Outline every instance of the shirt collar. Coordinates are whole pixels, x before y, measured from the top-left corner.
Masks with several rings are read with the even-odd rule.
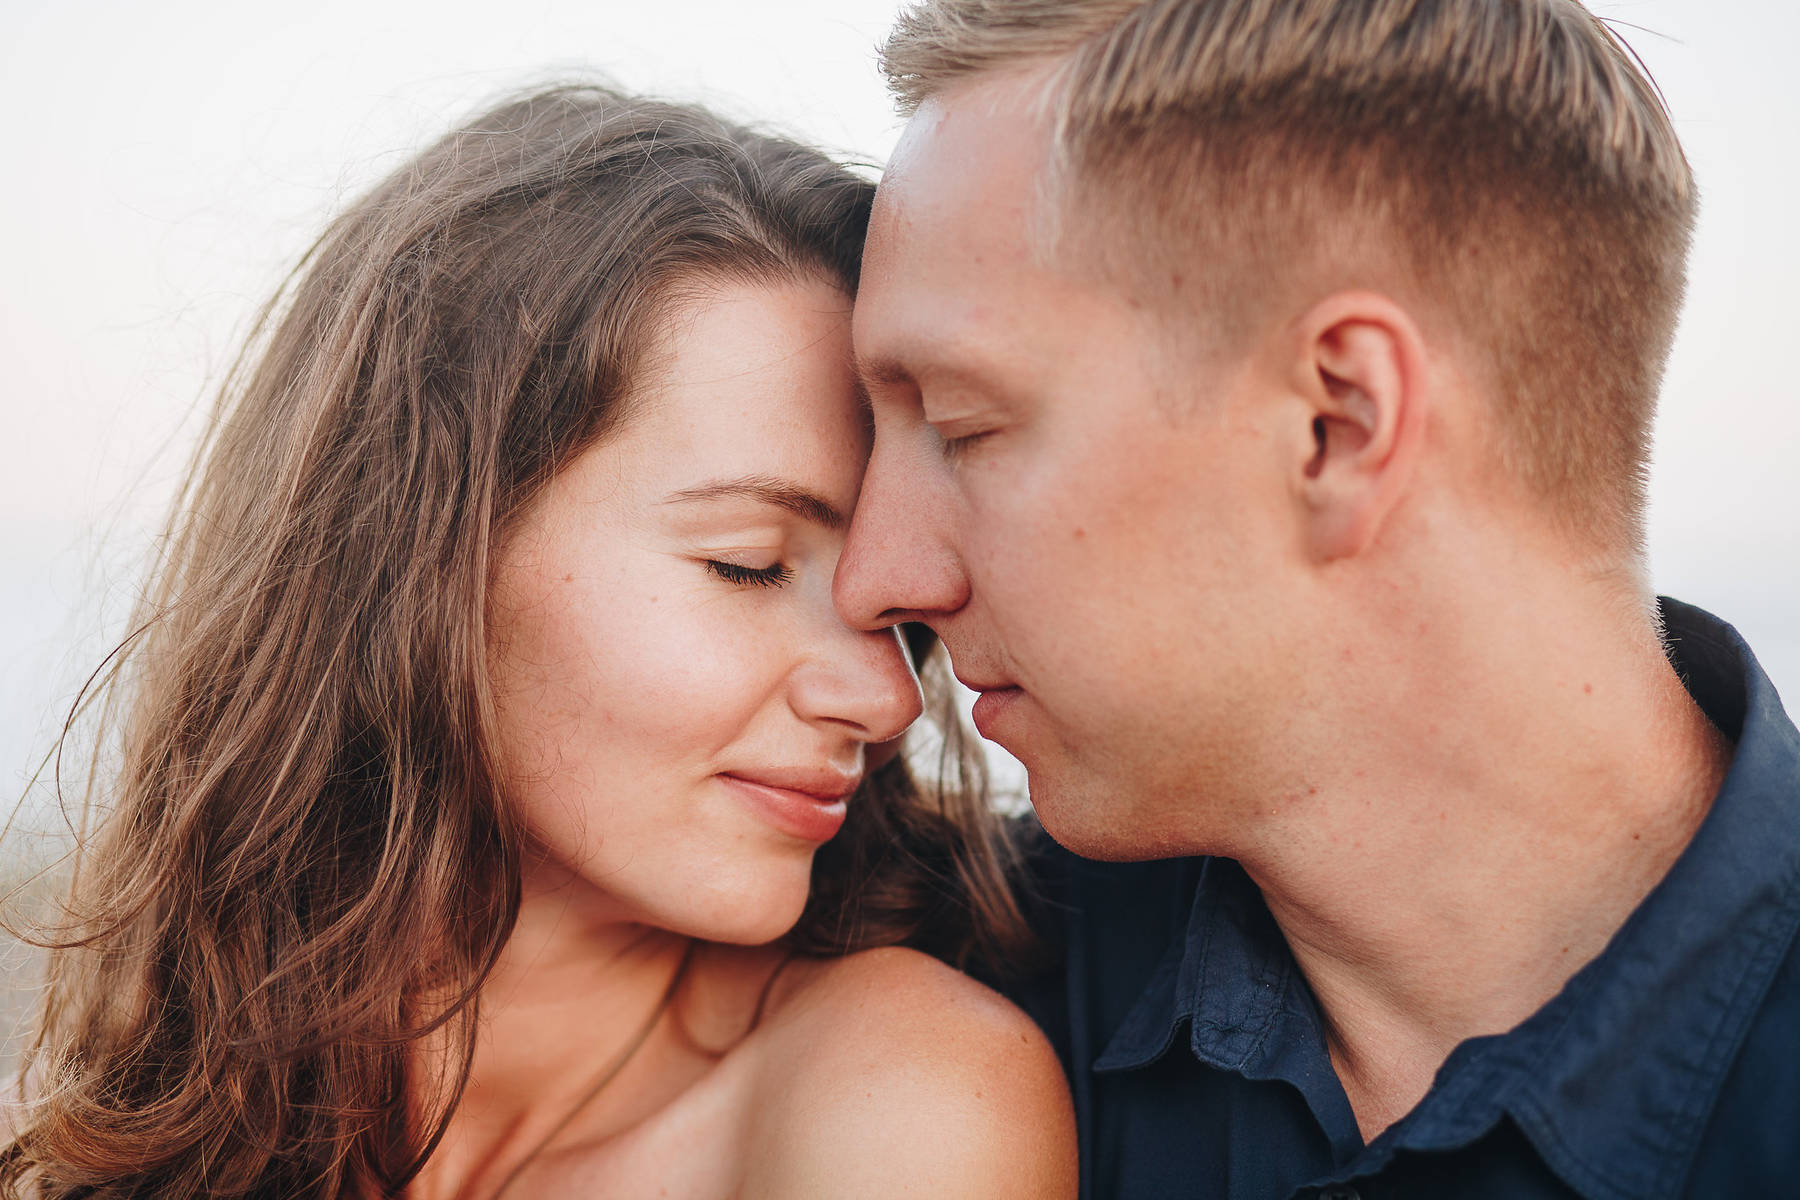
[[[1737,631],[1698,609],[1665,599],[1662,606],[1671,658],[1698,704],[1736,746],[1725,780],[1695,838],[1598,957],[1581,970],[1551,1002],[1511,1034],[1466,1042],[1446,1063],[1435,1090],[1396,1140],[1419,1149],[1444,1140],[1457,1145],[1497,1118],[1497,1106],[1512,1116],[1553,1170],[1586,1195],[1656,1198],[1677,1195],[1733,1061],[1800,926],[1800,739],[1772,684]]]
[[[1215,858],[1204,861],[1185,934],[1175,940],[1142,994],[1092,1068],[1099,1072],[1129,1071],[1150,1065],[1173,1049],[1182,1026],[1186,1024],[1188,1049],[1199,1062],[1254,1080],[1282,1080],[1299,1089],[1341,1161],[1363,1146],[1351,1109],[1331,1065],[1317,1006],[1257,888],[1235,861]]]
[[[1364,1151],[1330,1062],[1316,1004],[1255,887],[1235,864],[1217,858],[1206,863],[1188,926],[1093,1068],[1116,1072],[1146,1066],[1171,1050],[1182,1023],[1189,1023],[1191,1051],[1200,1062],[1253,1079],[1283,1079],[1299,1089],[1353,1175],[1374,1171],[1398,1150],[1447,1150],[1471,1143],[1510,1114],[1557,1175],[1590,1197],[1663,1197],[1678,1190],[1727,1072],[1800,923],[1800,736],[1748,647],[1732,627],[1699,610],[1665,598],[1662,608],[1671,660],[1700,707],[1737,745],[1725,781],[1698,833],[1671,870],[1597,956],[1541,1011],[1509,1034],[1470,1040],[1450,1055],[1426,1101]]]

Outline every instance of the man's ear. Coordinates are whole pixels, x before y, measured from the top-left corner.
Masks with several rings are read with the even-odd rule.
[[[1391,300],[1371,292],[1337,293],[1314,306],[1295,327],[1298,337],[1290,343],[1301,418],[1309,421],[1308,454],[1296,480],[1308,544],[1317,560],[1327,561],[1360,555],[1373,541],[1411,482],[1424,435],[1429,404],[1423,338],[1410,316]]]

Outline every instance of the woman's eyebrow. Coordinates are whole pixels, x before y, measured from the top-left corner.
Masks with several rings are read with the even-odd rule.
[[[734,479],[711,482],[675,492],[663,502],[669,504],[732,498],[748,499],[778,507],[831,530],[841,530],[847,527],[847,518],[818,494],[793,482],[766,475],[752,475]]]

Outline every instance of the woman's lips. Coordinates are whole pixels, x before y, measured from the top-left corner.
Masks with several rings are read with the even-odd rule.
[[[844,781],[806,781],[803,788],[733,773],[718,776],[735,792],[751,804],[768,823],[789,836],[820,844],[830,840],[841,829],[847,814],[846,796],[855,788],[854,782],[844,787]]]

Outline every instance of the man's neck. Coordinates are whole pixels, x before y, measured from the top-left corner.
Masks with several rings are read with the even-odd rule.
[[[1322,1008],[1332,1058],[1365,1138],[1372,1138],[1419,1102],[1451,1049],[1468,1038],[1505,1032],[1529,1017],[1600,951],[1692,839],[1723,777],[1730,749],[1681,687],[1649,628],[1624,634],[1602,605],[1586,621],[1492,622],[1479,639],[1450,633],[1442,661],[1414,654],[1416,695],[1407,698],[1405,672],[1389,673],[1363,727],[1308,765],[1307,803],[1237,856],[1263,892]]]

